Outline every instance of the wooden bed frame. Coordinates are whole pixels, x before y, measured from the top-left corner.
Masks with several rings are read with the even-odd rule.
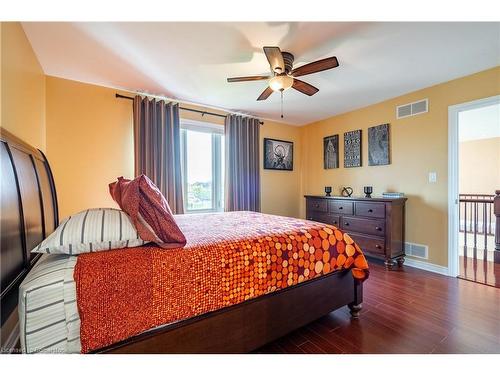
[[[156,328],[97,351],[101,353],[246,353],[258,348],[341,307],[348,305],[354,318],[358,317],[362,299],[362,284],[353,278],[350,270],[328,274],[306,282],[226,308]],[[1,342],[2,352],[13,352],[19,349],[19,329],[17,307],[19,285],[39,258],[29,252],[58,226],[58,209],[55,185],[48,161],[43,153],[27,144],[3,129],[0,129],[1,147]]]

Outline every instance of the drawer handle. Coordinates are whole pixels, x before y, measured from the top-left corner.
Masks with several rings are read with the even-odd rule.
[[[368,209],[368,212],[371,213],[374,211],[372,209]]]
[[[375,247],[378,249],[381,249],[382,248],[381,245],[377,244]]]
[[[377,226],[374,228],[378,231],[382,231],[382,228],[378,226]]]
[[[333,224],[337,224],[337,221],[335,220],[334,219]]]
[[[341,206],[340,205],[339,210],[342,210],[344,208]]]
[[[319,208],[319,204],[317,202],[315,205],[316,208]]]
[[[349,226],[349,223],[347,222],[344,223],[345,226]]]

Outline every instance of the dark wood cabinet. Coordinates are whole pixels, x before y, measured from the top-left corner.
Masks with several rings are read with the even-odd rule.
[[[348,233],[368,257],[383,259],[388,270],[397,263],[400,267],[404,262],[405,206],[406,198],[376,198],[327,196],[314,196],[306,195],[306,219],[326,223],[336,226]]]

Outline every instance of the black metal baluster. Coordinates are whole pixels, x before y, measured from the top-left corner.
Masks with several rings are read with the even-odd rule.
[[[473,246],[474,252],[474,259],[476,254],[477,248],[477,232],[478,208],[478,204],[477,202],[473,202],[474,220],[474,248]]]
[[[460,221],[461,217],[462,205],[460,194],[459,197],[459,211],[458,215],[459,223],[459,232],[461,232],[461,219]]]
[[[469,228],[469,232],[472,232],[473,228],[473,202],[470,202],[470,215]]]
[[[493,205],[491,201],[489,212],[488,230],[488,234],[489,234],[493,235],[492,228],[492,224],[493,209]]]
[[[487,236],[488,234],[486,229],[487,211],[487,202],[483,203],[483,226],[482,224],[484,235],[484,248],[486,254],[487,246]]]
[[[464,257],[467,257],[467,202],[464,202],[464,219],[465,217],[464,224]]]
[[[478,225],[477,223],[478,231],[478,235],[481,234],[482,234],[482,225],[480,225],[479,220],[480,216],[482,219],[482,205],[479,199],[478,202]],[[482,199],[481,200],[482,202]]]

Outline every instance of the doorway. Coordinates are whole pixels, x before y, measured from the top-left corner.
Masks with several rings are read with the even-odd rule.
[[[497,224],[494,209],[495,190],[500,190],[500,95],[449,107],[449,275],[493,286],[500,287],[500,264],[495,262],[495,250],[495,229]]]

